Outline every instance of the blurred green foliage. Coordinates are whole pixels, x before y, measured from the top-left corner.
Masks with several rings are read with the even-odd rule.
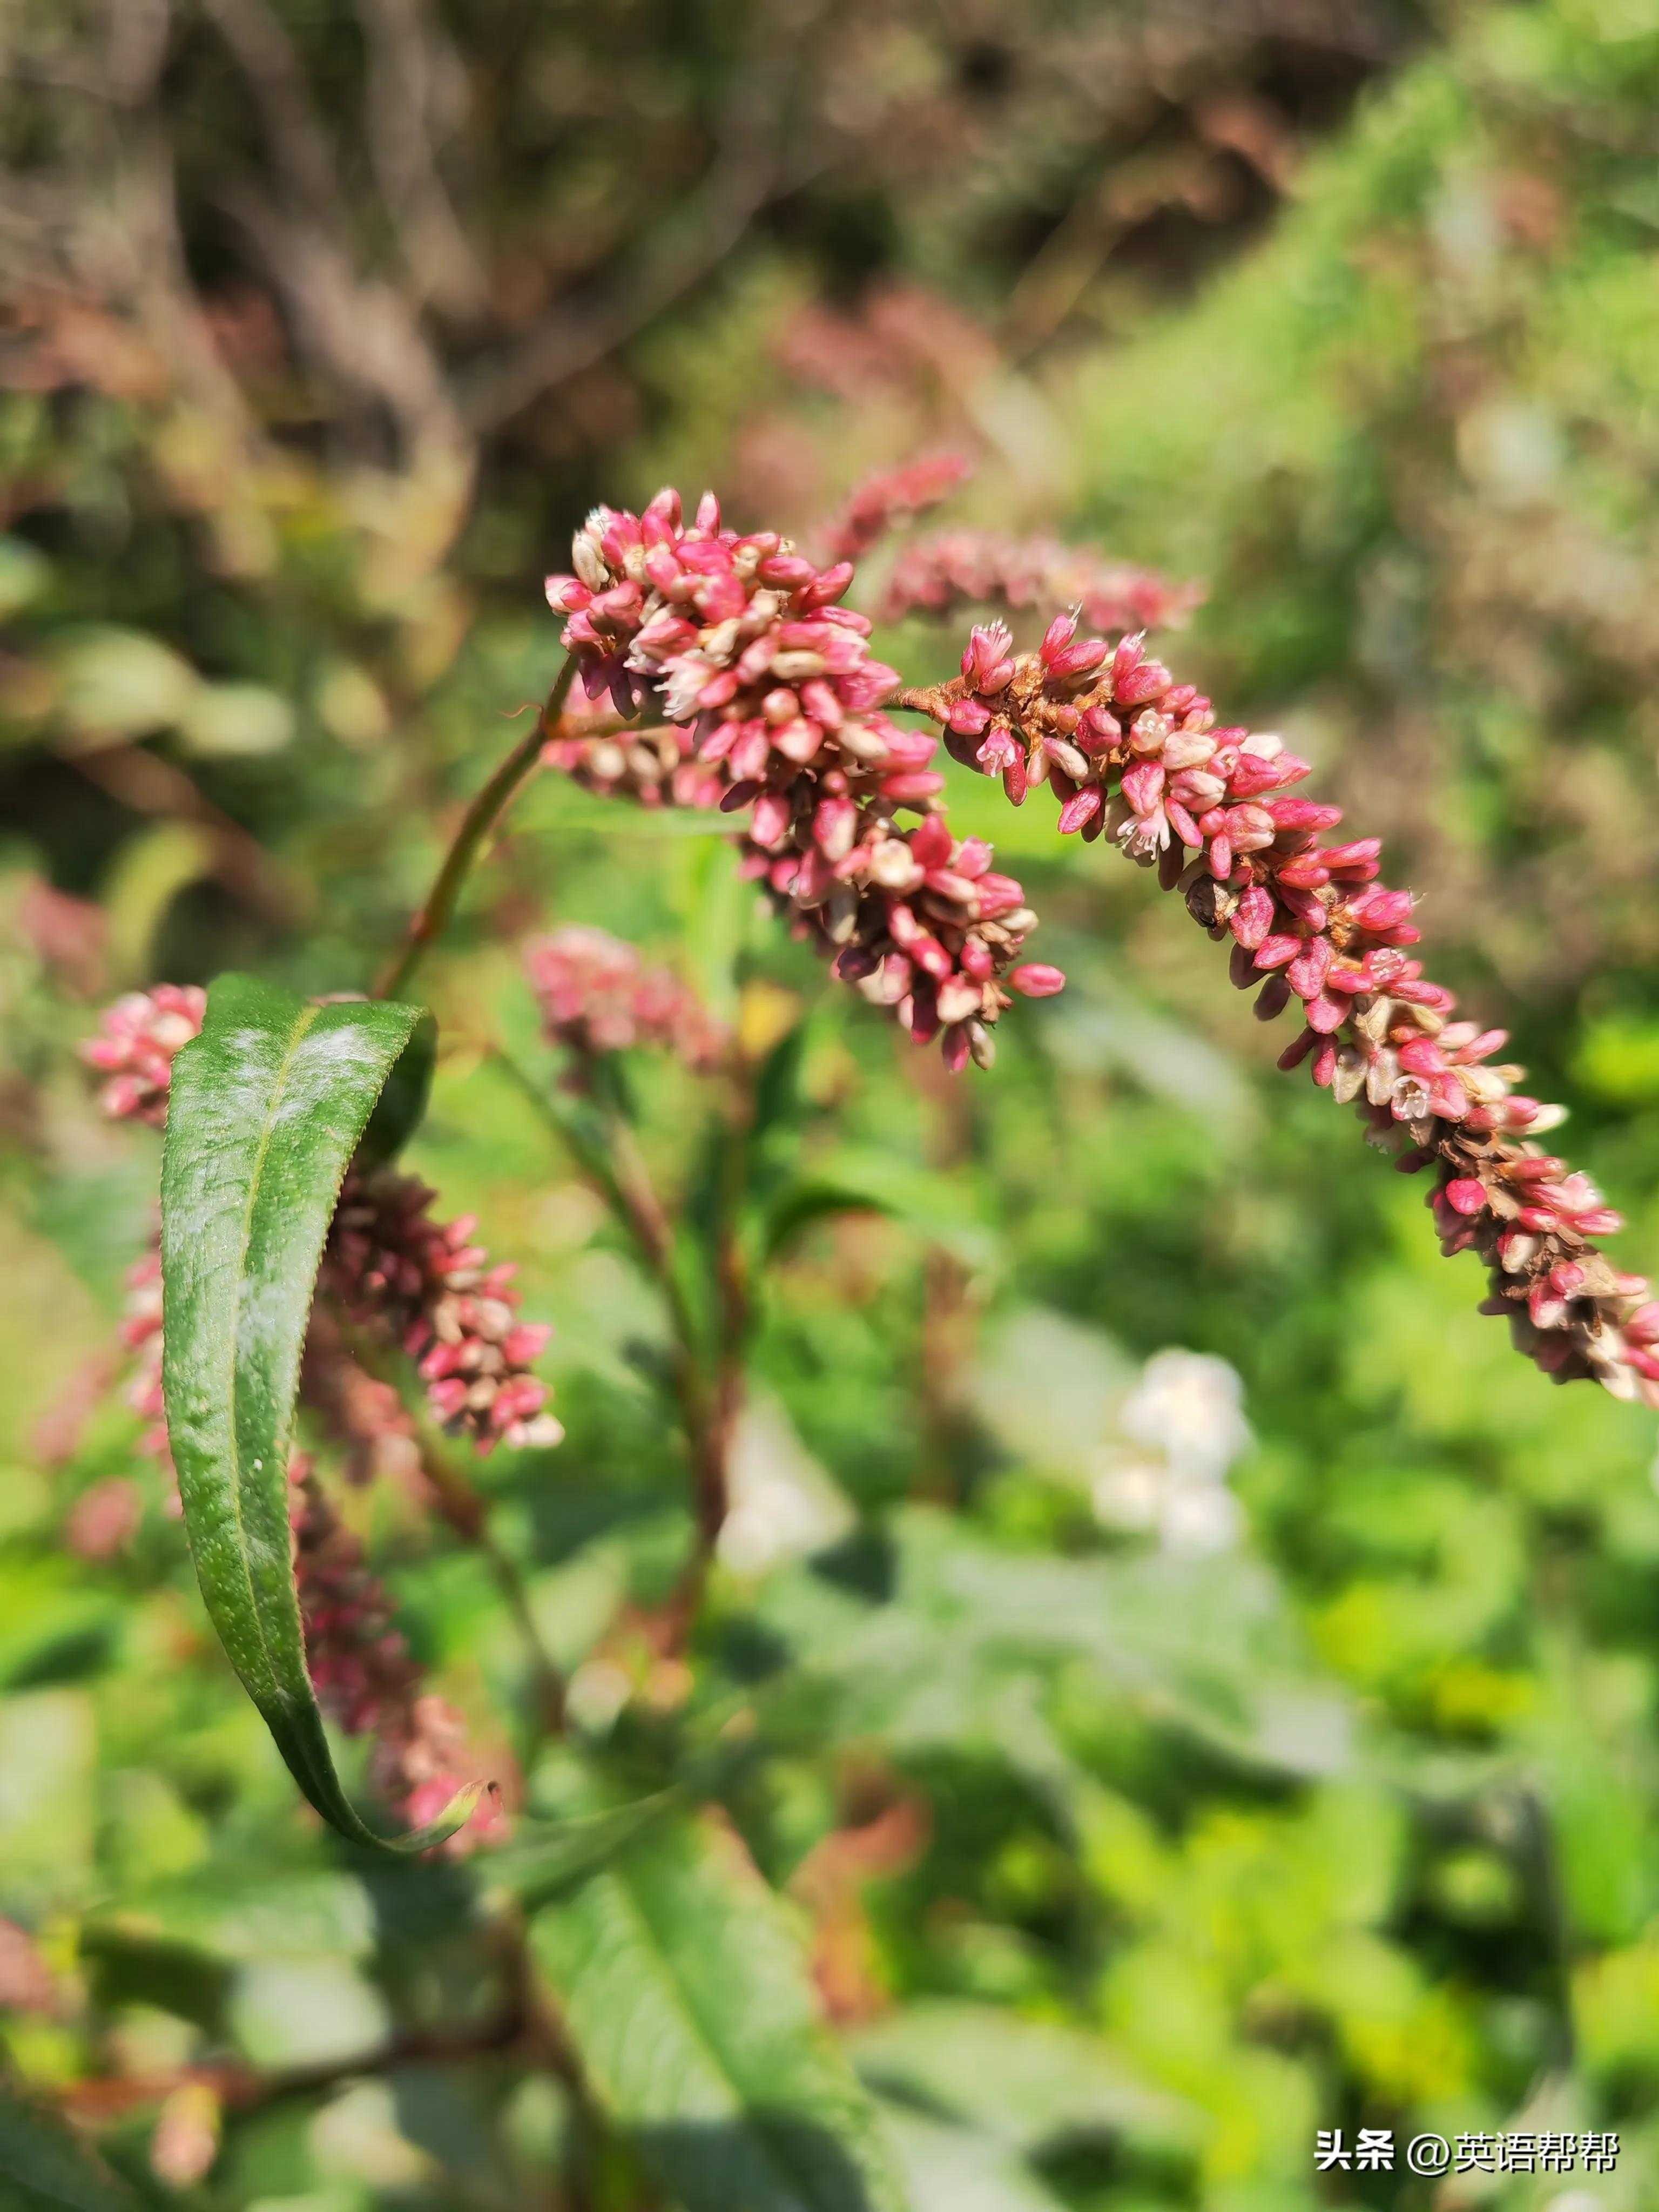
[[[834,187],[777,184],[739,249],[489,434],[450,431],[436,402],[388,430],[279,276],[212,291],[230,217],[208,219],[201,150],[243,128],[207,18],[180,33],[173,102],[191,280],[217,318],[210,346],[138,283],[11,285],[11,387],[0,396],[0,1910],[29,1945],[0,1955],[0,2021],[13,2085],[94,2135],[106,2167],[21,2200],[100,2204],[123,2179],[148,2203],[366,2211],[656,2201],[648,2152],[586,2136],[557,2074],[526,2055],[498,1935],[506,1880],[465,1867],[367,1869],[306,1815],[212,1638],[107,1358],[125,1267],[143,1249],[155,1142],[99,1123],[72,1056],[103,995],[158,975],[191,980],[234,963],[305,989],[362,988],[428,876],[454,793],[476,787],[557,658],[535,585],[587,496],[648,492],[659,471],[733,486],[743,520],[802,524],[866,464],[964,439],[983,455],[965,510],[979,521],[1052,528],[1203,580],[1209,599],[1170,658],[1213,690],[1223,716],[1278,726],[1400,860],[1444,975],[1514,1033],[1542,1095],[1631,1222],[1632,1265],[1659,1234],[1659,18],[1646,0],[1471,6],[1402,59],[1404,26],[1370,18],[1344,82],[1390,65],[1305,160],[1306,80],[1222,13],[1209,66],[1087,10],[989,9],[959,51],[935,25],[881,8],[850,11]],[[542,1751],[524,1776],[525,1826],[589,1810],[593,1760],[645,1788],[735,1710],[751,1714],[752,1753],[716,1784],[810,1949],[918,2212],[1298,2212],[1319,2204],[1632,2212],[1659,2186],[1659,1500],[1653,1419],[1583,1388],[1555,1392],[1475,1312],[1473,1267],[1440,1261],[1418,1194],[1272,1064],[1209,947],[1109,855],[956,793],[1024,878],[1072,987],[1006,1024],[1000,1065],[945,1097],[752,915],[702,824],[611,813],[550,781],[532,789],[429,975],[443,1025],[433,1111],[414,1148],[450,1210],[519,1263],[568,1437],[487,1464],[494,1528],[562,1668],[586,1672],[578,1746]],[[789,1169],[869,1208],[807,1220],[772,1271],[751,1375],[763,1463],[805,1463],[850,1507],[850,1531],[825,1559],[717,1575],[688,1702],[629,1629],[672,1588],[690,1522],[658,1380],[663,1325],[570,1158],[484,1054],[500,1036],[540,1073],[514,940],[544,916],[616,929],[763,1030],[810,1006]],[[735,66],[714,10],[486,11],[501,174],[532,312],[570,266],[601,287],[653,243],[632,190],[685,192]],[[1170,1346],[1225,1359],[1243,1381],[1242,1524],[1208,1552],[1101,1524],[1144,1361]],[[363,1510],[416,1653],[502,1745],[526,1707],[522,1654],[478,1559],[391,1499]],[[1617,2172],[1496,2181],[1458,2197],[1400,2175],[1313,2172],[1315,2128],[1617,2129]],[[147,192],[131,145],[38,118],[83,21],[42,10],[7,147],[26,180],[74,163]],[[156,2117],[183,2069],[223,2084],[224,2133],[207,2177],[173,2191],[155,2177]],[[672,1071],[641,1066],[641,1121],[653,1167],[695,1178],[697,1111]],[[358,96],[360,50],[328,9],[292,10],[325,106]],[[66,1540],[80,1504],[114,1480],[145,1486],[130,1540],[92,1559]],[[441,307],[440,385],[458,392],[513,318]],[[883,646],[919,673],[947,647],[908,630]],[[555,1917],[544,1948],[570,1963],[580,1921]]]

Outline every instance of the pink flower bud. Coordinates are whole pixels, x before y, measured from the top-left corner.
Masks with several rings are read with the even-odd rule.
[[[1028,963],[1015,968],[1009,973],[1008,981],[1012,988],[1024,996],[1039,998],[1054,995],[1063,989],[1066,980],[1063,972],[1057,968],[1045,963]]]
[[[1102,811],[1104,803],[1100,791],[1091,787],[1085,787],[1076,792],[1062,806],[1057,824],[1060,834],[1066,835],[1080,830]]]

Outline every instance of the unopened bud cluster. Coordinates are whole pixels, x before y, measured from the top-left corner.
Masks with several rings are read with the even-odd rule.
[[[1659,1309],[1643,1279],[1614,1269],[1593,1241],[1623,1224],[1590,1182],[1534,1141],[1565,1115],[1517,1091],[1522,1071],[1495,1060],[1506,1033],[1457,1018],[1454,994],[1424,977],[1410,894],[1381,884],[1379,841],[1321,842],[1341,820],[1340,809],[1293,794],[1310,769],[1275,737],[1217,725],[1210,702],[1148,654],[1138,634],[1111,646],[1059,617],[1035,653],[1016,654],[1006,624],[976,627],[963,655],[961,678],[908,700],[942,721],[953,755],[1001,781],[1014,804],[1046,782],[1060,804],[1060,830],[1111,838],[1183,895],[1191,915],[1217,940],[1231,939],[1231,976],[1267,1019],[1295,1003],[1304,1025],[1279,1064],[1309,1061],[1315,1082],[1360,1108],[1378,1142],[1402,1147],[1403,1168],[1437,1167],[1432,1203],[1446,1249],[1478,1249],[1492,1273],[1490,1310],[1510,1315],[1517,1344],[1558,1380],[1592,1376],[1616,1395],[1659,1404]]]
[[[665,968],[647,966],[634,946],[598,928],[572,924],[527,944],[525,953],[526,974],[537,998],[548,1039],[584,1058],[648,1046],[666,1050],[695,1072],[706,1072],[718,1064],[727,1045],[726,1034],[690,989]]]
[[[846,561],[822,569],[775,532],[741,535],[722,527],[718,502],[706,495],[688,526],[677,493],[662,491],[640,515],[599,507],[574,541],[574,574],[548,579],[549,604],[567,616],[563,642],[576,657],[590,698],[607,692],[621,716],[647,708],[691,734],[693,760],[718,776],[724,810],[752,810],[744,843],[746,870],[847,979],[893,1013],[920,1043],[939,1036],[951,1066],[992,1058],[991,1030],[1013,989],[1059,988],[1058,971],[1014,965],[1036,920],[1018,883],[993,871],[988,846],[953,840],[933,808],[944,781],[932,767],[935,739],[895,725],[882,709],[900,688],[897,674],[870,656],[868,619],[839,604],[854,573]],[[919,829],[900,830],[895,812],[907,807],[927,817]]]

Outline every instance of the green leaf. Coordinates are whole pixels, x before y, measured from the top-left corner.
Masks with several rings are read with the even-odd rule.
[[[1152,2151],[1187,2150],[1195,2137],[1195,2114],[1174,2097],[1146,2084],[1113,2048],[1083,2030],[1056,2021],[1026,2018],[1006,2008],[958,2000],[931,1999],[911,2005],[857,2032],[850,2047],[860,2074],[873,2088],[926,2111],[976,2128],[1024,2155],[1036,2155],[1078,2138],[1121,2138]]]
[[[107,918],[109,951],[117,980],[135,985],[157,970],[153,951],[162,924],[179,894],[210,873],[216,856],[212,836],[201,824],[173,820],[147,828],[125,842],[105,881],[102,899]]]
[[[905,2201],[876,2112],[818,2013],[809,1974],[787,1913],[730,1832],[701,1817],[660,1824],[558,1908],[540,1913],[532,1924],[532,1952],[551,1985],[594,2094],[678,2203],[702,2212],[900,2212]]]
[[[37,549],[17,537],[0,536],[0,620],[15,616],[46,592],[52,580],[52,566]]]
[[[984,1266],[994,1250],[988,1231],[964,1206],[960,1181],[925,1170],[909,1161],[846,1147],[818,1171],[786,1184],[769,1197],[760,1227],[761,1249],[767,1260],[777,1256],[803,1230],[819,1220],[839,1213],[863,1212],[882,1215],[951,1252],[971,1268]]]
[[[258,757],[283,749],[293,739],[294,710],[280,694],[263,685],[240,682],[202,684],[180,717],[179,735],[188,751],[209,758]]]
[[[538,1910],[565,1897],[640,1840],[653,1826],[682,1807],[678,1791],[670,1789],[600,1812],[574,1817],[539,1832],[526,1828],[513,1844],[492,1853],[488,1863],[489,1879],[514,1896],[526,1909]]]
[[[876,1212],[891,1216],[894,1209],[886,1199],[834,1181],[805,1180],[785,1188],[769,1207],[762,1230],[763,1260],[769,1262],[782,1255],[807,1228],[824,1219],[851,1212]]]
[[[889,1583],[883,1602],[868,1605],[811,1570],[775,1574],[756,1597],[756,1616],[797,1658],[767,1697],[768,1727],[793,1740],[878,1736],[901,1759],[947,1747],[999,1756],[1060,1808],[1075,1779],[1075,1766],[1048,1717],[1055,1683],[1073,1668],[1107,1684],[1124,1708],[1258,1771],[1313,1776],[1337,1772],[1350,1760],[1351,1717],[1340,1695],[1308,1675],[1290,1610],[1261,1564],[1231,1555],[1059,1558],[1002,1550],[951,1516],[913,1505],[887,1521]]]
[[[374,1107],[357,1150],[363,1164],[384,1164],[395,1157],[423,1119],[428,1101],[436,1057],[437,1026],[432,1015],[422,1011],[407,1044],[393,1066]]]
[[[375,1103],[423,1020],[416,1008],[363,1000],[316,1006],[256,979],[229,975],[212,986],[203,1031],[174,1061],[163,1163],[164,1389],[169,1432],[197,1571],[209,1613],[226,1651],[307,1799],[340,1832],[365,1844],[383,1843],[350,1807],[337,1778],[307,1671],[290,1559],[288,1467],[300,1358],[319,1261],[342,1182]],[[456,1825],[404,1838],[398,1848],[424,1849]]]
[[[951,2124],[896,2104],[886,2108],[886,2122],[902,2170],[913,2212],[1063,2212],[1064,2203],[1020,2158],[996,2136],[977,2128]]]
[[[0,2082],[0,2205],[7,2212],[137,2212],[138,2198],[58,2120],[20,2100]]]
[[[77,630],[63,641],[58,656],[60,681],[60,712],[72,732],[87,738],[138,737],[175,726],[201,687],[200,676],[178,653],[146,632],[114,626],[96,626]]]
[[[758,1143],[775,1127],[796,1125],[803,1117],[806,1103],[802,1095],[801,1082],[808,1030],[807,1020],[796,1021],[767,1052],[757,1073],[754,1087],[754,1103],[750,1132],[751,1141]]]
[[[79,1954],[94,1973],[100,2002],[148,2002],[210,2026],[219,2022],[235,1976],[241,1969],[296,1960],[361,1965],[384,1951],[407,1963],[426,1946],[443,1948],[465,1935],[481,1936],[507,1902],[532,1911],[563,1898],[683,1802],[666,1790],[647,1799],[550,1824],[525,1823],[510,1844],[465,1864],[380,1855],[353,1868],[299,1870],[262,1863],[245,1850],[106,1901],[79,1921]]]
[[[27,1688],[85,1672],[106,1657],[120,1623],[121,1607],[111,1594],[79,1587],[69,1560],[21,1558],[0,1561],[0,1689]]]

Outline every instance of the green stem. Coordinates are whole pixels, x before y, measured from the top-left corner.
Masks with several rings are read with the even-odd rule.
[[[726,1457],[730,1426],[725,1392],[710,1393],[702,1376],[703,1336],[675,1266],[672,1227],[634,1135],[620,1112],[603,1102],[603,1085],[596,1085],[602,1122],[598,1131],[584,1127],[582,1115],[544,1092],[508,1055],[496,1048],[491,1056],[554,1131],[629,1238],[643,1268],[662,1292],[674,1340],[673,1387],[692,1463],[700,1551],[711,1549],[726,1510]]]
[[[443,932],[453,916],[462,887],[482,845],[538,761],[544,744],[558,720],[575,672],[574,658],[567,658],[545,704],[528,733],[499,766],[470,805],[425,901],[409,927],[405,945],[388,966],[376,988],[376,998],[394,999],[404,991],[427,949]]]

